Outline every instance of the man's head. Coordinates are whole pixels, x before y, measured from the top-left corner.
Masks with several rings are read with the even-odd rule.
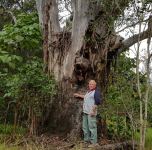
[[[95,80],[90,80],[89,83],[89,90],[92,90],[96,88],[96,84]]]

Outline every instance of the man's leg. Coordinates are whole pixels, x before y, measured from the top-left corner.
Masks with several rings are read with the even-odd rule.
[[[88,115],[88,118],[89,130],[91,134],[90,140],[92,144],[96,144],[97,142],[97,127],[96,116],[92,116]]]
[[[90,133],[88,123],[88,117],[89,115],[83,113],[83,125],[82,123],[83,128],[84,140],[86,142],[88,142],[90,139]]]

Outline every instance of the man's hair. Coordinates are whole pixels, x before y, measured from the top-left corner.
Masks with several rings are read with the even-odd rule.
[[[96,86],[97,84],[95,80],[89,80],[89,84],[91,82],[95,84]]]

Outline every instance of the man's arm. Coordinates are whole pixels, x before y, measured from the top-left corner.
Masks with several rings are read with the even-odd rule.
[[[74,96],[78,98],[84,99],[84,95],[78,93],[74,93]]]
[[[102,98],[101,94],[98,88],[97,90],[96,88],[94,96],[95,101],[95,105],[97,105],[101,104]]]
[[[92,108],[92,112],[89,114],[92,116],[96,115],[97,107],[100,103],[101,104],[102,99],[100,91],[97,89],[95,91],[94,97],[95,103],[93,107]]]

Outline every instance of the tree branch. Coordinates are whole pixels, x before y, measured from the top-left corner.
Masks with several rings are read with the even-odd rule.
[[[151,24],[152,20],[152,16],[151,15],[149,22],[148,29],[147,30],[142,32],[143,33],[133,35],[133,36],[123,41],[121,42],[123,43],[121,43],[116,47],[119,48],[118,53],[122,53],[123,52],[127,50],[125,49],[127,49],[136,43],[137,43],[138,40],[141,41],[150,37],[152,37],[152,32],[151,27],[152,29],[152,22]]]
[[[64,4],[67,11],[71,14],[72,14],[72,11],[69,7],[69,6],[71,2],[70,2],[66,0],[64,0]]]
[[[73,14],[74,12],[73,16],[72,33],[71,37],[72,41],[71,47],[70,50],[70,54],[69,52],[66,58],[65,63],[65,64],[63,68],[64,76],[69,77],[71,77],[74,69],[75,54],[80,50],[83,44],[85,33],[87,29],[89,20],[89,14],[88,16],[89,10],[89,4],[90,4],[88,0],[87,1],[81,0],[73,0],[72,2]],[[68,69],[71,68],[70,70]]]
[[[122,44],[121,48],[119,49],[119,53],[123,52],[128,48],[135,44],[136,43],[137,43],[139,35],[140,36],[139,40],[141,41],[147,38],[148,38],[149,34],[149,30],[147,30],[139,34],[136,34],[129,38],[123,41]],[[152,34],[151,35],[152,37]]]
[[[137,22],[127,26],[120,30],[115,33],[117,34],[121,32],[130,27],[133,27],[139,24],[139,21]],[[145,19],[147,20],[143,20],[142,22],[146,22],[150,19]]]
[[[12,11],[8,10],[6,10],[6,13],[10,14],[14,22],[15,25],[16,23],[16,18]]]

